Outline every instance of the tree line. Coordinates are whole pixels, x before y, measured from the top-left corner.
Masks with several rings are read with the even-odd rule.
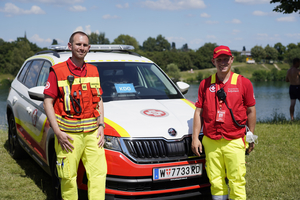
[[[175,42],[169,43],[165,36],[159,35],[156,38],[150,37],[140,45],[134,37],[127,35],[121,34],[111,43],[108,38],[105,37],[105,33],[100,33],[98,34],[93,32],[89,35],[90,44],[125,44],[134,46],[135,52],[150,59],[160,66],[164,71],[168,71],[168,65],[173,64],[169,69],[173,70],[177,68],[181,71],[211,68],[215,67],[211,63],[214,48],[218,46],[216,43],[207,43],[195,50],[189,49],[188,44],[184,44],[181,48],[176,48]],[[46,50],[46,48],[39,48],[36,44],[32,43],[25,37],[20,37],[15,41],[7,42],[0,38],[0,73],[8,73],[14,75],[16,75],[25,60],[39,51]],[[293,59],[297,57],[300,58],[300,42],[296,44],[292,43],[286,46],[285,46],[280,43],[275,44],[274,47],[267,45],[266,47],[256,46],[251,49],[252,58],[257,62],[264,62],[272,60],[275,61],[279,61],[291,63]],[[245,62],[247,55],[241,55],[241,51],[232,51],[235,57],[235,62]],[[57,44],[57,40],[53,39],[52,45]],[[246,50],[244,46],[242,50]]]

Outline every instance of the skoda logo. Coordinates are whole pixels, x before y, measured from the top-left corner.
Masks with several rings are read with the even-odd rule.
[[[177,134],[176,130],[173,128],[169,128],[168,131],[169,135],[172,136],[176,136]]]

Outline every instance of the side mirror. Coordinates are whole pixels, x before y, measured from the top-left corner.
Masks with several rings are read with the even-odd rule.
[[[176,82],[176,84],[181,92],[183,93],[181,94],[186,94],[187,93],[190,86],[190,85],[184,82],[178,81],[180,82]]]
[[[43,94],[45,86],[36,86],[38,87],[34,87],[28,90],[28,95],[29,93],[30,98],[35,100],[42,101],[44,100],[44,94]]]

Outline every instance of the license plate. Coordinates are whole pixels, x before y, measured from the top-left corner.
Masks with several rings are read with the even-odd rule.
[[[168,167],[160,168],[153,168],[153,179],[154,181],[168,179],[183,179],[192,176],[198,176],[202,175],[202,163],[199,163],[195,164],[185,165]]]

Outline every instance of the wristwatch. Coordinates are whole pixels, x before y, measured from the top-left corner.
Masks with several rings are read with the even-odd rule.
[[[100,127],[101,125],[104,129],[105,128],[105,124],[104,123],[100,123],[99,126]]]

